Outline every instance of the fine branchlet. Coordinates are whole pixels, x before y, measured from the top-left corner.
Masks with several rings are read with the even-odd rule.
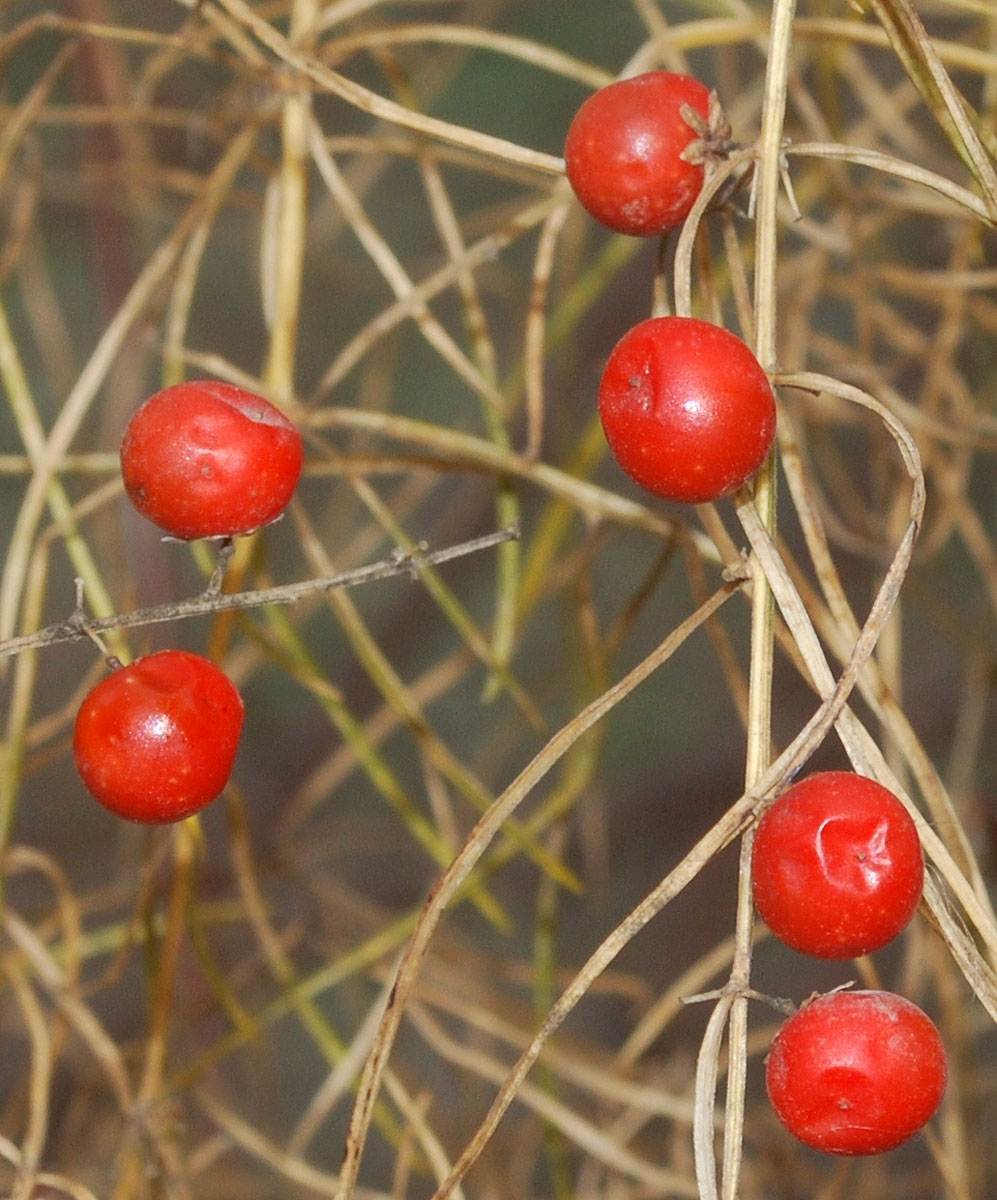
[[[430,550],[427,543],[421,542],[411,550],[397,548],[388,558],[326,577],[305,580],[263,589],[226,593],[221,590],[226,562],[231,555],[231,538],[220,547],[217,566],[203,592],[184,600],[146,607],[98,619],[89,618],[84,609],[82,580],[76,579],[76,605],[68,618],[32,633],[0,642],[0,658],[8,658],[28,650],[88,639],[93,641],[107,655],[100,634],[112,630],[135,628],[228,611],[253,609],[269,605],[292,605],[309,596],[355,587],[375,581],[404,575],[416,581],[423,569],[485,550],[518,538],[520,533],[514,525],[494,532],[437,550]]]

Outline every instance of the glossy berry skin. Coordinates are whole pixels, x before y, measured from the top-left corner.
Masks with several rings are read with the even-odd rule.
[[[647,491],[668,500],[688,502],[714,501],[734,491],[758,470],[771,448],[776,428],[776,404],[768,379],[752,352],[740,338],[719,326],[694,318],[669,316],[645,320],[628,331],[615,346],[608,360],[599,389],[599,409],[604,431],[617,461],[629,477]]]
[[[783,1125],[798,1139],[813,1148],[838,1155],[869,1155],[891,1150],[914,1135],[934,1114],[944,1095],[947,1079],[947,1060],[942,1040],[934,1024],[918,1007],[899,995],[881,991],[840,991],[816,997],[783,1025],[774,1041],[766,1062],[766,1086],[771,1104]]]
[[[920,900],[924,877],[923,854],[916,826],[899,799],[875,781],[846,771],[831,771],[811,775],[784,792],[765,813],[756,830],[752,862],[752,885],[756,908],[775,936],[798,951],[821,958],[847,958],[869,953],[884,947],[907,926]]]
[[[689,106],[707,123],[711,93],[695,78],[663,71],[655,71],[611,84],[590,96],[578,110],[568,130],[564,150],[567,177],[580,203],[597,221],[620,233],[636,236],[657,235],[684,222],[703,185],[703,164],[685,161],[681,154],[702,137],[682,115],[683,106]]]
[[[127,495],[139,512],[172,536],[183,539],[228,536],[250,533],[278,517],[293,495],[303,466],[303,440],[294,425],[275,407],[259,396],[220,381],[190,381],[167,388],[149,398],[132,418],[124,434],[120,458]]]
[[[89,792],[106,808],[124,818],[143,823],[169,823],[193,814],[217,797],[226,786],[233,764],[243,723],[244,707],[240,694],[225,674],[209,660],[186,651],[164,650],[113,671],[87,694],[76,717],[73,746],[77,768]]]

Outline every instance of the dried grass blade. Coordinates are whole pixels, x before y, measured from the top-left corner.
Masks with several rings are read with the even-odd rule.
[[[133,1117],[135,1108],[130,1081],[121,1052],[93,1012],[69,988],[65,974],[33,930],[18,916],[9,909],[4,914],[3,929],[24,956],[63,1015],[103,1069],[122,1114],[126,1117]]]
[[[870,0],[870,4],[913,83],[934,115],[954,148],[980,185],[992,221],[997,221],[997,173],[992,160],[980,138],[965,101],[953,84],[920,19],[908,0]]]
[[[725,1028],[734,998],[733,992],[721,996],[709,1018],[697,1058],[696,1081],[696,1099],[693,1135],[696,1176],[702,1200],[716,1200],[718,1194],[714,1143],[715,1133],[715,1097],[718,1078],[719,1062]]]
[[[348,1134],[339,1193],[341,1200],[352,1197],[379,1087],[410,996],[437,926],[450,902],[457,897],[469,875],[507,819],[577,740],[677,651],[678,647],[736,591],[736,585],[726,585],[666,637],[657,650],[589,705],[554,736],[480,820],[460,852],[435,887],[400,964],[391,1001],[361,1079]],[[459,1163],[450,1181],[449,1192],[459,1181]]]
[[[298,52],[278,29],[256,13],[245,0],[219,0],[220,4],[245,28],[250,29],[257,38],[282,61],[331,93],[338,96],[360,110],[395,125],[494,157],[509,163],[526,167],[544,175],[562,175],[564,162],[557,157],[522,147],[514,143],[411,110],[376,93],[330,69],[313,57]]]

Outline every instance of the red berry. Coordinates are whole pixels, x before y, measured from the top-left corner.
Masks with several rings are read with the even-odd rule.
[[[131,419],[121,445],[121,465],[126,491],[138,511],[173,536],[184,539],[247,534],[275,519],[284,509],[295,490],[303,465],[303,442],[296,428],[278,409],[260,397],[220,381],[190,381],[164,389],[147,400]]]
[[[932,1022],[916,1005],[896,994],[880,991],[844,991],[817,996],[784,1024],[774,1041],[766,1063],[766,1088],[777,1117],[796,1138],[815,1149],[842,1155],[876,1154],[896,1147],[916,1133],[933,1116],[943,1097],[947,1079],[947,1059],[940,1035]]]
[[[744,342],[725,329],[695,318],[670,316],[645,320],[626,333],[610,354],[599,389],[599,409],[606,438],[621,467],[639,486],[665,499],[690,502],[713,501],[732,492],[755,473],[767,456],[774,437],[776,422],[775,400],[765,372]]]
[[[78,771],[92,796],[112,812],[137,822],[169,823],[196,812],[218,796],[229,779],[242,727],[244,708],[240,694],[225,674],[209,660],[186,651],[164,650],[113,671],[90,691],[80,707],[74,729],[74,753]]]
[[[688,106],[706,122],[709,116],[710,92],[695,78],[663,71],[655,71],[609,85],[589,97],[578,110],[568,130],[564,151],[567,175],[575,194],[591,216],[617,232],[638,236],[658,234],[684,221],[701,189],[704,176],[703,164],[686,161],[681,154],[702,135],[683,116],[683,106]]]
[[[896,796],[875,781],[852,773],[834,771],[815,774],[794,785],[777,799],[758,824],[753,850],[752,880],[756,908],[774,934],[795,949],[820,958],[845,958],[870,953],[884,946],[907,926],[920,900],[924,873],[922,848],[914,821]]]

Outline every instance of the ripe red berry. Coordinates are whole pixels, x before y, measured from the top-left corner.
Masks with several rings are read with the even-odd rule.
[[[615,231],[636,236],[656,235],[683,222],[703,186],[704,165],[681,157],[701,136],[681,111],[687,105],[706,123],[709,117],[710,92],[695,78],[663,71],[655,71],[609,85],[589,97],[578,110],[569,128],[564,149],[567,176],[579,201],[594,218]]]
[[[843,991],[817,996],[786,1022],[776,1036],[766,1063],[766,1086],[771,1104],[781,1122],[797,1139],[816,1149],[840,1155],[876,1154],[894,1148],[915,1134],[934,1114],[945,1092],[948,1065],[941,1037],[931,1020],[915,1005],[901,996],[881,991]]]
[[[776,427],[775,401],[767,376],[746,343],[727,330],[699,319],[670,316],[645,320],[628,331],[614,347],[606,366],[599,389],[599,410],[607,440],[620,466],[642,488],[665,499],[689,502],[714,501],[732,492],[754,474],[769,453]]]
[[[897,797],[875,781],[843,770],[814,774],[785,791],[763,815],[756,832],[752,863],[752,884],[756,908],[773,933],[791,947],[819,958],[845,958],[870,953],[886,945],[907,926],[920,900],[924,873],[922,849],[915,824]]]
[[[276,518],[287,505],[296,487],[303,465],[303,442],[296,428],[279,410],[261,397],[220,381],[191,381],[172,386],[152,395],[133,416],[125,432],[121,448],[121,465],[126,491],[138,511],[173,536],[184,539],[237,535],[252,532]]]
[[[218,796],[229,779],[242,727],[244,708],[240,694],[225,674],[209,660],[186,651],[164,650],[113,671],[90,691],[78,711],[74,732],[74,753],[78,771],[92,796],[112,812],[137,822],[170,823],[196,812]]]

